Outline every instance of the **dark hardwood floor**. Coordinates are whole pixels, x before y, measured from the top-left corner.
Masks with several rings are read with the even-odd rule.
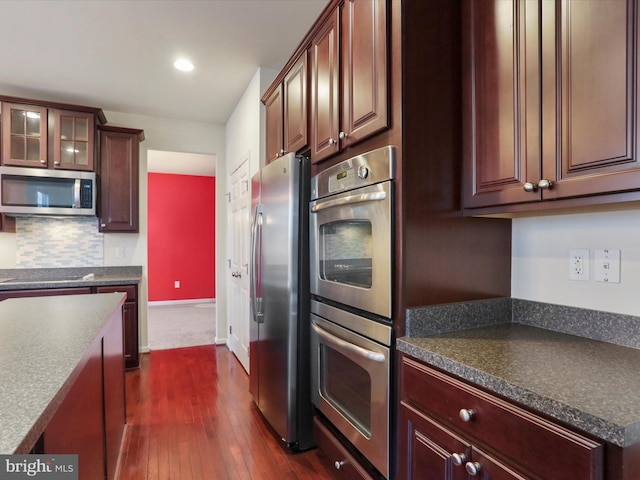
[[[213,345],[157,351],[141,356],[141,369],[126,373],[127,409],[127,424],[120,461],[118,480],[210,480],[252,479],[323,480],[332,478],[330,471],[321,463],[321,454],[317,449],[295,454],[282,448],[272,429],[264,421],[251,399],[248,389],[248,376],[233,354],[226,347]]]

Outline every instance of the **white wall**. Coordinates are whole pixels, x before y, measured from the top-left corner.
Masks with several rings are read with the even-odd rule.
[[[604,212],[563,215],[550,215],[513,219],[512,282],[512,297],[551,303],[640,316],[640,209],[627,209]],[[621,249],[621,282],[617,284],[594,282],[594,249]],[[569,281],[569,249],[582,248],[590,250],[590,281]]]
[[[256,172],[264,162],[263,157],[265,149],[264,133],[265,129],[265,114],[260,101],[262,95],[278,73],[276,69],[258,69],[249,83],[226,125],[226,161],[218,161],[217,182],[218,195],[223,199],[217,204],[225,207],[217,210],[217,245],[221,253],[217,271],[217,303],[219,308],[221,298],[226,299],[228,270],[226,259],[230,257],[227,253],[227,202],[224,196],[229,190],[228,183],[228,175],[247,158],[248,158],[250,175]],[[218,329],[218,332],[227,332],[226,316],[223,330]],[[224,222],[225,228],[219,225]],[[222,328],[220,320],[218,326]]]

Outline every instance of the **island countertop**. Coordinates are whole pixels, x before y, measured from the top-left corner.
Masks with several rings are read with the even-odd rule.
[[[0,454],[28,453],[42,433],[86,362],[85,355],[117,308],[121,308],[127,295],[121,293],[7,299],[0,303]]]
[[[640,370],[640,350],[521,324],[508,323],[419,337],[404,337],[397,340],[398,350],[511,400],[518,402],[612,443],[623,447],[640,442],[640,382],[637,377]]]

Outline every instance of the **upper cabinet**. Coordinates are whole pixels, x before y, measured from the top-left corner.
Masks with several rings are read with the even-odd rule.
[[[375,0],[346,0],[342,5],[337,7],[319,28],[311,42],[311,91],[312,105],[311,109],[312,139],[311,157],[313,162],[317,162],[382,130],[388,126],[388,87],[387,6],[385,1]]]
[[[95,167],[95,146],[94,142],[96,125],[107,122],[102,112],[97,108],[58,104],[49,104],[45,102],[19,99],[11,97],[0,97],[1,144],[1,164],[15,166],[93,171]]]
[[[0,102],[2,127],[2,165],[47,167],[47,108],[15,103]]]
[[[466,0],[463,5],[464,151],[464,208],[503,206],[495,210],[510,210],[504,205],[526,204],[543,201],[585,197],[583,204],[591,202],[594,195],[627,192],[638,189],[640,182],[637,115],[638,101],[638,10],[635,0],[608,2],[506,0],[478,1]]]
[[[289,152],[299,152],[308,146],[308,90],[307,85],[308,73],[307,51],[304,51],[282,80],[269,92],[264,100],[266,111],[266,157],[267,163]]]
[[[142,130],[107,125],[99,127],[100,137],[100,174],[99,231],[104,233],[109,232],[117,233],[122,232],[134,233],[139,231],[139,143],[144,140],[144,134]]]
[[[50,112],[53,120],[53,149],[51,157],[55,168],[94,171],[94,148],[95,126],[94,115],[87,113],[55,109]]]

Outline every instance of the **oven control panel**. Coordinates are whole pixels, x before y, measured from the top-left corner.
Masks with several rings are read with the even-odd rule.
[[[351,158],[337,164],[319,173],[312,178],[312,184],[311,199],[314,200],[337,193],[394,179],[395,157],[395,146],[386,146]]]

